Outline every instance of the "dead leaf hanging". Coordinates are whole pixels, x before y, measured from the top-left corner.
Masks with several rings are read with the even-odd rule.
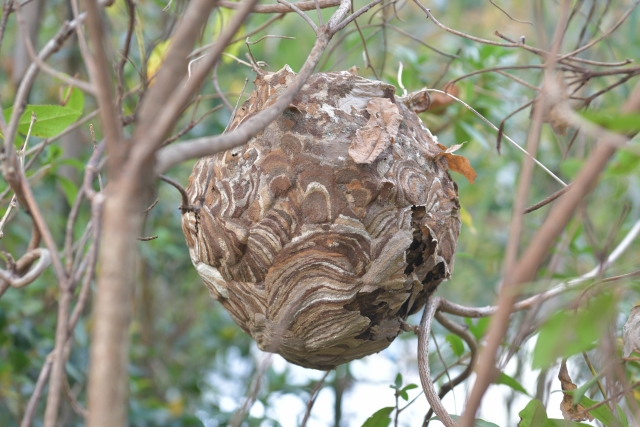
[[[577,421],[593,421],[594,417],[589,413],[584,412],[585,407],[582,404],[574,405],[574,399],[572,393],[564,393],[566,391],[572,391],[577,389],[577,386],[572,382],[568,372],[565,359],[563,358],[558,376],[563,392],[563,399],[560,405],[561,412],[566,420]]]
[[[472,185],[477,175],[477,174],[466,157],[453,154],[451,154],[461,148],[463,144],[454,145],[448,148],[441,144],[437,145],[444,151],[435,156],[438,158],[443,157],[447,160],[448,168],[453,171],[461,174],[467,178]]]

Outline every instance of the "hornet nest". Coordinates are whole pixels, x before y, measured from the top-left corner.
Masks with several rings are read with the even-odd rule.
[[[419,310],[441,282],[451,276],[460,224],[457,186],[449,175],[444,149],[412,110],[416,97],[396,98],[394,86],[359,77],[347,72],[314,74],[281,116],[245,145],[199,160],[194,167],[187,190],[192,205],[202,204],[200,210],[183,214],[182,223],[192,261],[213,296],[230,314],[234,321],[256,340],[261,350],[278,353],[289,361],[305,367],[325,370],[385,349],[401,331],[405,318]],[[278,72],[260,75],[255,79],[255,90],[234,116],[230,130],[273,103],[296,75],[287,66]]]

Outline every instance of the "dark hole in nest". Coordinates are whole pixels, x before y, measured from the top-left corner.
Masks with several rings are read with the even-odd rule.
[[[378,289],[374,291],[361,296],[357,299],[343,306],[346,310],[359,312],[363,316],[367,318],[371,321],[370,326],[376,325],[377,324],[384,319],[384,314],[386,311],[384,306],[388,304],[384,302],[376,302],[377,297],[382,293],[382,289]],[[373,335],[369,327],[362,333],[354,338],[365,340],[369,340]]]
[[[423,255],[426,248],[426,244],[423,240],[424,237],[420,228],[420,222],[427,212],[424,206],[412,206],[412,217],[413,239],[412,243],[406,251],[406,258],[407,266],[404,271],[404,275],[409,275],[419,266],[423,264],[424,260]]]

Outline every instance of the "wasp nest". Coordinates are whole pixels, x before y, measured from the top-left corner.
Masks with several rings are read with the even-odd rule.
[[[182,223],[192,261],[214,298],[221,302],[237,324],[255,339],[262,350],[278,353],[291,362],[308,368],[327,369],[385,349],[399,333],[407,316],[419,310],[440,282],[450,277],[460,225],[457,186],[447,172],[447,158],[442,156],[443,149],[410,108],[412,100],[394,97],[395,87],[355,76],[347,72],[313,74],[287,110],[247,144],[197,161],[187,189],[191,204],[202,206],[198,212],[184,212]],[[273,103],[296,75],[287,67],[276,73],[257,76],[253,94],[235,114],[230,130]]]

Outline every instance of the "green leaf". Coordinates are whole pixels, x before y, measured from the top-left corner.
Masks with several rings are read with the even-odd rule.
[[[616,404],[617,414],[618,412],[619,419],[622,425],[622,427],[629,427],[629,423],[626,415],[620,405]]]
[[[55,136],[60,133],[70,125],[76,121],[81,114],[79,111],[66,107],[53,105],[27,105],[19,121],[18,132],[27,135],[31,121],[31,113],[34,112],[37,120],[33,125],[31,135],[44,138]],[[13,108],[4,110],[5,121],[9,121]]]
[[[495,383],[498,384],[502,384],[507,386],[511,388],[516,391],[520,392],[524,394],[529,395],[529,394],[519,382],[512,377],[504,373],[501,373]]]
[[[605,128],[615,132],[624,133],[635,133],[640,132],[640,113],[617,113],[598,111],[584,111],[579,114],[584,118]]]
[[[537,399],[532,399],[527,405],[519,414],[521,419],[517,426],[519,427],[588,427],[589,424],[580,423],[569,421],[562,419],[550,419],[547,417],[546,410],[541,401]]]
[[[624,176],[636,173],[640,164],[640,156],[629,152],[621,151],[617,153],[614,161],[610,163],[605,172],[607,175],[616,176]]]
[[[474,323],[473,319],[469,318],[464,319],[465,323],[469,326],[469,330],[474,336],[478,341],[482,339],[488,327],[489,323],[489,317],[480,318]]]
[[[592,415],[592,416],[601,422],[608,427],[623,427],[623,423],[615,416],[609,407],[605,404],[598,407],[588,412]],[[586,397],[582,397],[582,405],[587,408],[594,405],[599,403]],[[626,422],[626,415],[625,420]]]
[[[64,92],[64,96],[62,105],[67,108],[69,108],[82,113],[84,109],[85,102],[85,98],[83,92],[77,88],[73,87],[70,94],[68,88]]]
[[[407,391],[409,390],[418,388],[419,387],[415,384],[408,384],[401,390],[403,391]]]
[[[499,427],[498,425],[481,419],[475,419],[474,422],[474,427]],[[455,421],[459,421],[462,417],[458,415],[451,415],[450,413],[451,418]],[[436,416],[435,419],[439,419]]]
[[[458,357],[462,356],[463,355],[465,350],[464,348],[464,344],[462,340],[459,336],[452,334],[448,334],[445,338],[446,340],[449,344],[454,354]]]
[[[57,181],[65,195],[67,202],[69,206],[73,206],[75,200],[78,192],[78,188],[74,182],[67,178],[60,175],[56,175]]]
[[[580,404],[584,394],[604,375],[602,374],[598,375],[598,376],[590,378],[587,382],[571,392],[573,396],[573,401],[574,405]]]
[[[403,379],[401,374],[399,373],[398,373],[395,379],[395,387],[399,389],[402,385]]]
[[[604,333],[614,312],[615,304],[612,294],[604,294],[590,302],[590,306],[575,313],[571,311],[561,311],[553,315],[541,328],[533,353],[532,367],[535,369],[548,367],[561,357],[566,357],[589,349]]]
[[[386,407],[377,411],[370,417],[365,421],[362,427],[388,427],[391,421],[390,416],[391,412],[396,408],[393,407]]]
[[[399,391],[397,387],[390,386],[398,391],[398,395],[404,399],[406,401],[408,401],[409,397],[407,391],[413,389],[417,388],[419,387],[415,384],[408,384],[400,390]]]

